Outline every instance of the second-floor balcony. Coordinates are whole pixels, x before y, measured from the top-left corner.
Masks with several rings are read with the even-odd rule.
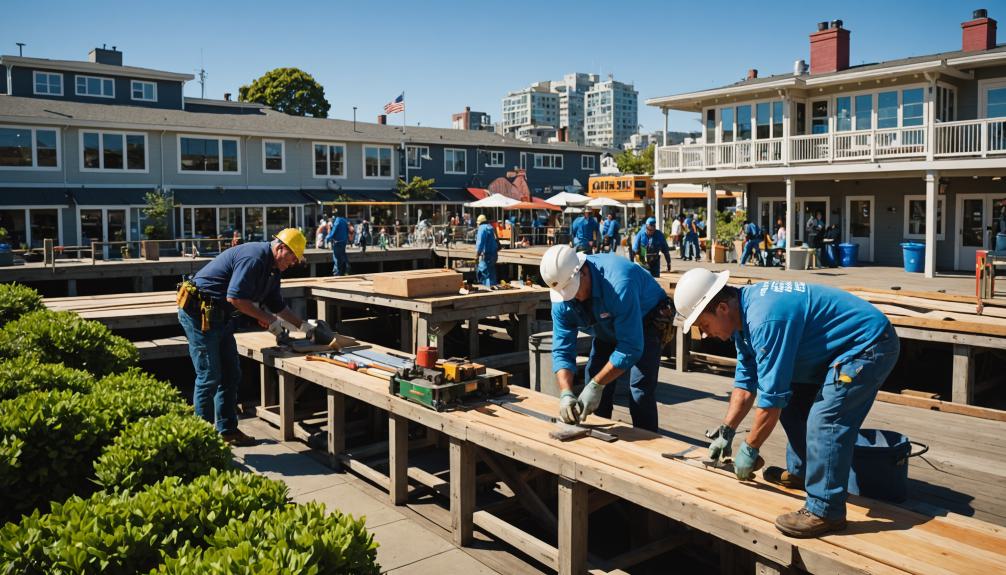
[[[707,144],[685,144],[658,148],[655,169],[657,174],[666,173],[848,162],[872,162],[899,159],[911,159],[918,160],[956,158],[981,158],[1006,155],[1006,117],[937,123],[931,129],[928,125],[856,131],[842,131],[819,134]]]

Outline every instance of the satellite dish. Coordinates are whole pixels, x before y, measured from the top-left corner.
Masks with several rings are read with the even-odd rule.
[[[341,187],[340,183],[333,179],[329,179],[326,183],[328,190],[333,191],[340,191]]]

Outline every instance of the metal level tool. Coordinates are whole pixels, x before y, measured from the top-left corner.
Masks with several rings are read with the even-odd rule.
[[[532,417],[557,425],[557,428],[549,433],[550,438],[566,441],[588,436],[610,443],[619,440],[616,435],[603,432],[593,428],[567,424],[558,419],[510,402],[496,401],[488,402],[506,410]]]
[[[700,463],[702,468],[709,469],[718,469],[733,473],[734,467],[732,460],[720,459],[712,459],[706,458],[700,459],[687,457],[687,455],[696,450],[705,448],[695,445],[678,452],[668,453],[662,453],[662,457],[686,463],[698,467]],[[763,467],[765,462],[763,458],[759,456],[756,461],[753,471],[757,471]]]

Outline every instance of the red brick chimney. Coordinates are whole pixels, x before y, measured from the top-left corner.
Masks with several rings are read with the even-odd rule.
[[[568,140],[567,127],[560,127],[558,130],[557,138],[559,142],[567,142]]]
[[[996,46],[997,21],[987,16],[987,10],[983,9],[978,9],[973,12],[973,20],[961,23],[962,31],[962,50],[968,52],[975,52],[988,50]]]
[[[842,20],[835,20],[830,23],[822,22],[818,24],[818,31],[810,35],[810,74],[826,73],[844,70],[849,67],[849,45],[850,32],[842,27]]]
[[[387,115],[383,114],[381,114],[377,116],[377,123],[381,125],[386,125],[387,121]]]

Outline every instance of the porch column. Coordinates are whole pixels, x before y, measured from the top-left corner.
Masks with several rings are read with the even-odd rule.
[[[926,217],[925,260],[925,278],[935,278],[936,241],[937,205],[937,188],[939,179],[938,171],[926,171],[925,179],[926,187]]]
[[[788,176],[785,180],[786,208],[786,217],[785,221],[786,235],[786,269],[792,269],[792,262],[791,251],[793,247],[795,237],[796,227],[795,191],[796,183],[794,178]]]
[[[709,182],[707,185],[707,220],[706,224],[707,234],[707,261],[713,262],[713,251],[716,234],[716,229],[717,199],[715,182]]]
[[[791,120],[791,113],[792,101],[789,96],[788,92],[783,92],[783,130],[781,148],[781,156],[783,165],[789,166],[790,152]]]
[[[662,187],[659,181],[653,181],[654,193],[654,215],[656,222],[656,229],[663,232],[662,193]]]

